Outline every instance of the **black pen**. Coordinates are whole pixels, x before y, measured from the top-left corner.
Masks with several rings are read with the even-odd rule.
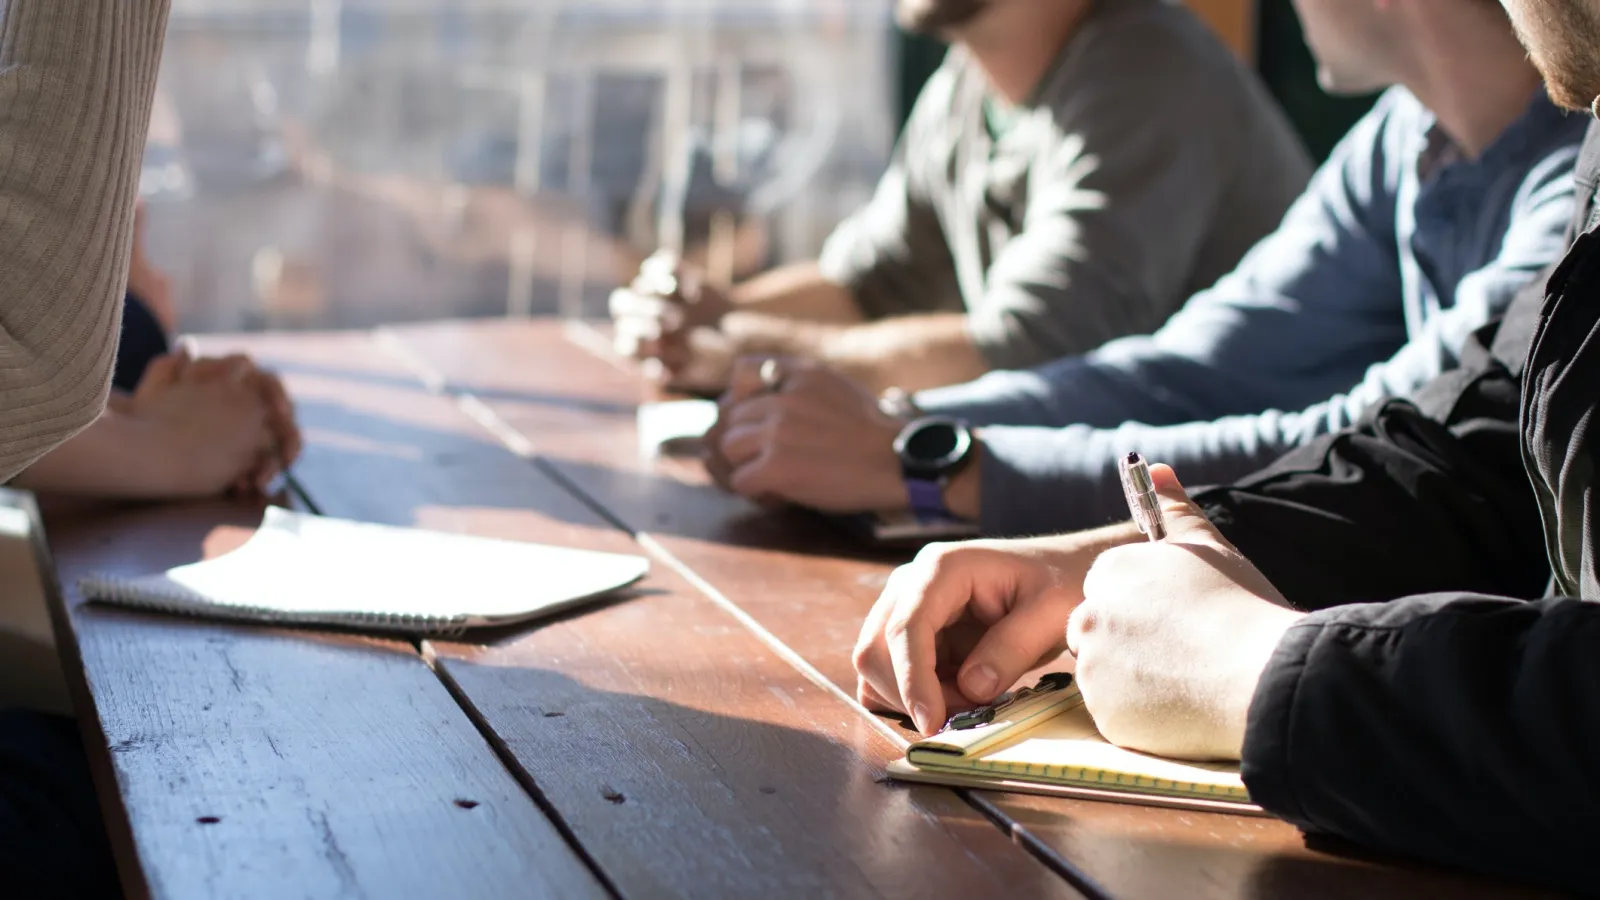
[[[1150,541],[1161,541],[1166,535],[1163,513],[1148,465],[1138,452],[1132,452],[1119,462],[1119,473],[1132,518],[1142,534],[1147,535]]]

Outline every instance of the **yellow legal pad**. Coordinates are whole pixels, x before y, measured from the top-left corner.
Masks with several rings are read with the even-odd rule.
[[[1051,675],[1034,688],[974,715],[956,717],[942,733],[910,745],[906,758],[891,765],[888,773],[897,779],[963,786],[1237,812],[1260,812],[1250,801],[1236,763],[1197,763],[1162,758],[1117,747],[1100,736],[1078,690],[1067,675]]]

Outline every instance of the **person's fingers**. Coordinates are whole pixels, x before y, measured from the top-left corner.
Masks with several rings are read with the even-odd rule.
[[[783,465],[774,452],[769,448],[747,462],[734,466],[729,478],[729,485],[733,492],[750,499],[765,503],[787,500],[789,495],[785,489],[787,480]]]
[[[904,617],[898,615],[891,617],[886,634],[886,644],[894,667],[899,694],[920,733],[926,735],[934,734],[946,719],[945,696],[937,675],[937,656],[936,631],[925,618],[916,616]]]
[[[790,412],[792,403],[788,397],[780,395],[760,394],[738,403],[723,403],[721,416],[730,430],[737,426],[750,426],[766,424],[778,419],[786,417]]]
[[[1028,602],[1014,604],[1008,612],[986,630],[968,655],[960,670],[958,681],[964,696],[974,703],[987,703],[1006,690],[1049,653],[1059,652],[1070,608],[1064,596],[1061,603],[1051,603],[1037,597]]]
[[[257,467],[253,477],[252,487],[260,494],[266,494],[271,484],[282,471],[277,454],[268,454]]]
[[[608,300],[608,305],[612,318],[618,322],[653,323],[662,330],[677,330],[683,326],[684,314],[681,302],[671,297],[625,288],[613,291]]]
[[[253,378],[257,370],[252,360],[247,356],[240,354],[233,354],[228,356],[197,359],[192,362],[185,373],[186,377],[203,381],[219,381],[234,384],[245,384]]]
[[[903,711],[897,709],[864,679],[858,677],[857,690],[857,701],[869,711],[898,713]]]
[[[742,356],[733,362],[729,377],[729,386],[721,401],[726,404],[739,405],[759,396],[774,393],[774,371],[778,372],[776,387],[781,388],[786,373],[799,370],[799,363],[793,360],[763,355]]]
[[[640,290],[669,295],[679,292],[679,282],[687,272],[687,267],[677,253],[669,249],[658,249],[655,253],[643,260],[633,284]]]
[[[1084,639],[1088,636],[1092,635],[1098,623],[1096,608],[1092,602],[1086,601],[1075,608],[1068,619],[1065,636],[1069,653],[1075,658],[1080,655]]]
[[[638,359],[654,358],[655,353],[654,348],[662,334],[662,328],[657,320],[641,317],[628,316],[614,318],[614,349],[621,356]]]
[[[720,455],[735,469],[745,465],[773,446],[770,429],[765,421],[731,423],[722,433],[717,445]]]
[[[257,371],[257,386],[266,404],[274,437],[276,441],[278,462],[286,468],[298,458],[302,448],[302,439],[295,417],[293,404],[281,380],[271,372]]]
[[[889,619],[902,595],[902,588],[908,579],[905,573],[897,569],[888,580],[882,593],[864,620],[852,656],[853,665],[861,682],[871,688],[874,695],[881,700],[881,708],[897,712],[906,712],[899,704],[899,694],[892,661],[889,656],[886,643],[886,633]]]
[[[1172,468],[1162,463],[1150,467],[1151,478],[1162,505],[1164,523],[1168,539],[1188,537],[1220,538],[1219,533],[1196,504],[1189,497]]]
[[[716,486],[727,493],[734,493],[731,483],[733,467],[723,456],[708,443],[704,448],[703,463],[708,475]]]
[[[647,342],[641,350],[641,356],[658,359],[668,372],[680,372],[690,367],[695,360],[695,352],[685,334],[681,333],[665,334],[655,341]]]

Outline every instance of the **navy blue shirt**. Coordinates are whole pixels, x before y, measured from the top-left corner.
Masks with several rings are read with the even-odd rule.
[[[1432,113],[1405,89],[1395,87],[1344,139],[1279,227],[1213,288],[1197,295],[1153,335],[1130,337],[1032,371],[995,373],[971,383],[919,393],[915,400],[927,412],[957,416],[983,428],[983,526],[991,534],[1022,534],[1092,526],[1127,517],[1114,463],[1131,449],[1174,466],[1189,484],[1219,483],[1243,476],[1299,445],[1352,424],[1375,400],[1409,393],[1459,363],[1460,350],[1473,331],[1503,313],[1518,290],[1562,256],[1574,195],[1572,173],[1586,120],[1560,112],[1540,91],[1524,114],[1476,159],[1464,158],[1445,138]]]

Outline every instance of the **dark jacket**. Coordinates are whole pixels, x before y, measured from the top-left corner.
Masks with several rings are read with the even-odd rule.
[[[1461,366],[1414,397],[1380,404],[1357,427],[1328,437],[1238,485],[1198,492],[1196,499],[1227,536],[1300,608],[1314,611],[1286,635],[1257,688],[1244,747],[1244,780],[1260,805],[1309,831],[1331,834],[1376,848],[1585,892],[1600,890],[1600,859],[1593,855],[1600,828],[1600,603],[1596,566],[1595,465],[1600,449],[1600,239],[1594,230],[1596,185],[1600,182],[1600,127],[1592,128],[1578,171],[1580,201],[1573,248],[1544,289],[1519,298],[1503,321],[1477,333]]]

